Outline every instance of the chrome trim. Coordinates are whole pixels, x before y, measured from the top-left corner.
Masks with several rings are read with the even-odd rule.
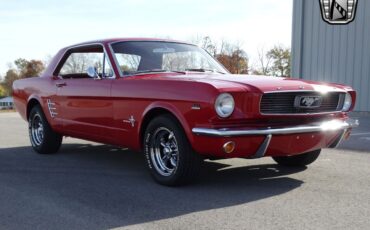
[[[344,129],[342,132],[334,142],[330,144],[328,148],[335,148],[339,146],[339,145],[342,141],[348,129]]]
[[[341,113],[344,111],[340,110],[325,112],[305,113],[262,113],[261,110],[261,104],[263,95],[267,94],[280,93],[292,93],[297,92],[295,93],[306,92],[310,92],[323,94],[328,93],[315,90],[282,90],[280,91],[267,91],[262,93],[259,99],[259,112],[261,115],[272,116],[295,116],[314,115],[321,115],[332,114]],[[343,93],[344,95],[349,92],[347,92],[343,90],[337,89],[333,90],[327,92],[330,92]],[[340,99],[339,97],[338,104]]]
[[[281,93],[298,92],[314,92],[322,94],[330,93],[331,92],[345,93],[348,91],[337,89],[333,89],[329,91],[325,91],[325,92],[317,90],[296,90],[292,89],[294,90],[285,90],[269,91],[264,92],[261,94],[277,93]]]
[[[53,118],[59,114],[55,111],[57,110],[55,106],[55,103],[53,102],[49,99],[47,99],[47,104],[49,112],[51,117]]]
[[[337,107],[337,111],[341,111],[343,110],[344,102],[346,94],[344,93],[345,94],[341,94],[340,93]]]
[[[193,110],[200,110],[201,108],[200,104],[193,104],[191,108]]]
[[[113,61],[117,70],[118,70],[119,77],[120,79],[123,75],[122,71],[118,63],[118,61],[112,47],[113,46],[111,45],[115,43],[110,43],[108,44],[107,44],[109,48],[111,54],[113,58]]]
[[[308,96],[296,95],[294,101],[294,107],[299,108],[304,108],[308,109],[315,108],[319,108],[322,104],[323,99],[322,96]],[[320,102],[318,102],[318,105],[317,105],[311,106],[313,105],[306,106],[302,106],[301,103],[302,98],[309,98],[307,97],[314,98],[318,98],[316,99]],[[316,102],[314,100],[314,102],[312,104]]]
[[[221,129],[199,128],[193,128],[192,132],[197,135],[216,136],[226,137],[237,136],[263,135],[274,135],[295,134],[302,133],[319,132],[334,131],[343,130],[359,126],[359,120],[348,119],[344,121],[340,120],[332,120],[319,123],[315,123],[307,125],[289,127],[279,128],[273,128],[269,127],[262,129],[233,129],[225,128]]]
[[[94,43],[83,44],[79,45],[74,45],[66,47],[65,50],[59,59],[56,66],[54,68],[53,72],[53,76],[62,59],[65,57],[66,53],[72,49],[91,46],[97,45],[99,45],[103,48],[103,52],[106,57],[108,57],[108,62],[112,70],[113,70],[112,65],[111,61],[108,55],[107,54],[106,50],[103,43],[94,42]],[[113,71],[114,75],[113,76],[108,78],[103,78],[106,79],[115,79],[116,77],[114,71]],[[58,73],[57,77],[61,79],[63,79]],[[105,75],[104,71],[106,70],[103,70],[104,75]],[[60,73],[60,70],[59,71]]]
[[[270,134],[268,135],[267,135],[265,139],[258,149],[254,156],[252,157],[255,158],[259,158],[264,157],[269,145],[272,138],[272,135]]]

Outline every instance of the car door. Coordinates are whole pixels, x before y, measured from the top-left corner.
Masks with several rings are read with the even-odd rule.
[[[111,98],[111,88],[114,77],[110,64],[106,57],[103,47],[97,45],[89,47],[81,47],[70,51],[66,54],[65,63],[62,65],[58,75],[59,79],[55,81],[57,88],[56,99],[60,109],[58,116],[63,122],[63,129],[72,136],[103,142],[110,142],[112,135],[112,131],[111,126],[112,122],[113,106]],[[87,73],[88,67],[94,67],[98,75],[92,78]]]

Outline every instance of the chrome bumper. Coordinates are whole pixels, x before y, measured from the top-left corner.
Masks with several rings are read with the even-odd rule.
[[[359,121],[352,119],[348,119],[344,121],[340,120],[334,120],[300,126],[287,127],[281,128],[273,128],[269,127],[261,129],[232,129],[224,128],[220,129],[198,128],[193,128],[192,132],[197,135],[217,136],[222,137],[240,136],[257,135],[275,135],[294,134],[305,133],[318,132],[335,131],[344,130],[355,127],[359,126]]]
[[[287,127],[281,128],[272,128],[270,127],[262,129],[230,129],[226,128],[220,129],[198,128],[193,128],[192,132],[197,135],[201,135],[221,137],[243,136],[260,135],[266,136],[265,138],[255,153],[252,158],[259,158],[264,156],[268,148],[273,135],[298,134],[304,133],[319,132],[341,131],[341,133],[336,140],[335,140],[330,144],[329,148],[334,148],[338,146],[342,140],[345,134],[348,129],[353,128],[359,126],[359,121],[352,119],[348,119],[346,120],[334,120],[300,126]]]

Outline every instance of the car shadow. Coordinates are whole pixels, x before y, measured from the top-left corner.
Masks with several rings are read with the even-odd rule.
[[[167,187],[159,185],[153,182],[145,165],[144,158],[141,154],[106,145],[76,144],[65,144],[58,154],[50,155],[35,154],[30,147],[4,148],[0,149],[0,201],[15,215],[1,215],[2,222],[7,223],[18,221],[18,225],[33,228],[54,228],[103,229],[120,227],[179,216],[190,213],[238,205],[271,197],[286,193],[302,185],[303,181],[288,177],[289,175],[304,170],[305,168],[288,169],[272,164],[238,166],[226,164],[221,161],[214,162],[206,161],[203,165],[202,170],[197,181],[193,184],[181,187]],[[36,216],[36,220],[31,217]]]

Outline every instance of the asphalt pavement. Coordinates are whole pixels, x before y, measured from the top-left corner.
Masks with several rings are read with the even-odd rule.
[[[66,138],[59,153],[52,155],[40,155],[33,152],[29,143],[26,123],[15,113],[0,113],[0,127],[2,131],[0,138],[0,229],[109,229],[116,228],[141,229],[308,229],[370,229],[370,118],[360,117],[362,126],[354,131],[351,139],[341,145],[338,149],[324,150],[318,160],[307,168],[293,169],[279,167],[269,158],[253,160],[234,159],[205,162],[201,173],[196,183],[183,187],[171,188],[158,185],[151,178],[145,167],[143,156],[139,153],[111,146],[70,138]]]

